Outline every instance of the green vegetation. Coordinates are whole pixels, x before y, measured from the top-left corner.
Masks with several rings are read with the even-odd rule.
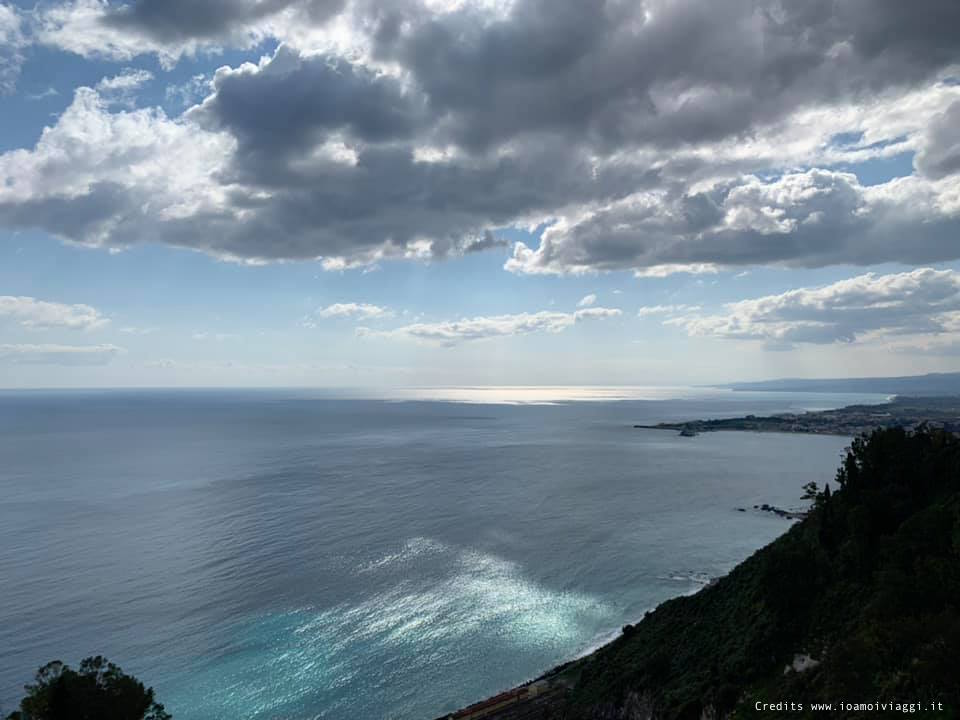
[[[718,582],[695,595],[667,601],[609,645],[561,673],[576,683],[565,709],[556,708],[556,718],[711,717],[823,717],[809,708],[809,702],[921,702],[913,717],[959,718],[960,702],[960,440],[953,434],[923,427],[912,433],[899,428],[880,430],[854,442],[837,476],[838,491],[804,487],[814,504],[809,515],[778,540],[759,551]],[[803,702],[805,711],[757,711],[755,703]],[[835,711],[829,717],[893,717],[905,712]],[[943,702],[943,711],[931,712],[929,702]],[[810,666],[800,671],[793,669],[795,659]]]
[[[144,687],[137,679],[122,672],[120,668],[101,657],[83,659],[77,671],[58,661],[49,663],[38,670],[34,683],[26,686],[27,695],[22,699],[19,710],[9,715],[7,720],[171,720],[171,716],[154,699],[153,689]]]

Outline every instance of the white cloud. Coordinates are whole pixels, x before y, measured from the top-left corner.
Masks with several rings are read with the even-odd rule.
[[[26,43],[22,30],[22,21],[18,10],[14,7],[0,2],[0,95],[12,92],[16,84],[24,58],[22,50]]]
[[[48,87],[47,89],[37,93],[32,93],[25,96],[28,100],[35,101],[43,100],[50,97],[55,97],[59,96],[59,92],[54,87]]]
[[[589,307],[595,304],[597,300],[597,294],[592,293],[585,296],[577,303],[577,307],[580,308]]]
[[[907,272],[886,275],[864,274],[817,288],[800,288],[782,293],[726,304],[724,314],[706,315],[692,314],[665,320],[665,324],[675,325],[684,329],[691,335],[746,340],[764,340],[774,347],[788,347],[795,343],[824,344],[838,342],[849,343],[898,335],[935,335],[960,330],[960,272],[922,268]]]
[[[658,315],[675,315],[686,312],[695,312],[700,310],[702,306],[683,304],[669,304],[665,305],[645,306],[639,308],[637,315],[642,318]]]
[[[717,274],[720,269],[716,264],[710,263],[669,263],[667,264],[657,264],[635,270],[633,275],[637,278],[664,278],[676,274],[684,273],[694,275]]]
[[[77,346],[53,344],[0,344],[0,363],[22,365],[35,365],[95,366],[108,364],[116,355],[124,352],[123,348],[108,344],[89,346]]]
[[[194,104],[210,92],[212,86],[210,78],[203,74],[196,74],[184,82],[179,84],[168,85],[165,90],[165,98],[168,102],[172,102],[176,101],[179,105],[185,108]]]
[[[147,70],[129,68],[117,75],[103,78],[93,87],[103,100],[110,103],[121,104],[131,108],[135,107],[136,93],[155,76]]]
[[[0,296],[0,317],[10,317],[24,327],[39,329],[55,328],[55,327],[86,330],[91,330],[102,327],[111,322],[96,309],[86,304],[67,304],[43,301],[32,297],[22,296]]]
[[[316,317],[325,319],[330,318],[352,317],[361,319],[382,318],[390,317],[394,314],[390,309],[383,307],[367,303],[351,303],[335,303],[325,307],[319,308],[315,313]]]
[[[153,74],[147,70],[137,69],[129,69],[118,75],[101,79],[94,88],[101,93],[105,91],[112,92],[126,92],[138,89],[153,78]]]
[[[616,317],[622,314],[621,309],[597,307],[591,307],[568,313],[547,311],[466,318],[460,320],[431,323],[415,323],[391,330],[377,331],[362,327],[357,329],[357,335],[369,337],[405,338],[451,346],[461,342],[542,332],[559,333],[581,321]]]
[[[227,195],[243,190],[214,179],[223,172],[235,141],[225,135],[207,132],[184,120],[170,120],[160,109],[109,110],[109,101],[92,88],[78,88],[72,102],[53,127],[45,128],[34,150],[15,150],[0,154],[0,218],[34,225],[33,214],[53,222],[46,229],[54,234],[84,244],[117,247],[116,238],[123,235],[131,242],[156,240],[180,245],[183,218],[202,215],[211,223],[243,220],[243,210],[230,211],[225,208]]]

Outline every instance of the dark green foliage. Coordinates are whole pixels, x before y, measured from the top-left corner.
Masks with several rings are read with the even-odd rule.
[[[170,720],[171,716],[165,712],[163,706],[155,702],[152,688],[147,688],[134,677],[124,674],[120,668],[101,657],[84,658],[77,671],[58,661],[49,663],[38,670],[34,683],[26,686],[27,695],[20,702],[20,710],[8,716],[8,720]]]
[[[913,433],[898,429],[880,430],[854,441],[836,477],[839,490],[803,488],[814,502],[809,516],[776,541],[753,555],[720,581],[693,596],[667,601],[610,645],[580,663],[578,683],[565,714],[568,718],[615,717],[630,697],[647,699],[663,718],[697,717],[708,707],[720,716],[758,717],[754,702],[863,702],[883,700],[942,701],[945,710],[927,717],[960,718],[960,440],[950,433],[922,428]],[[799,655],[811,655],[820,664],[802,672],[784,670]],[[790,717],[817,717],[816,712],[788,712]]]

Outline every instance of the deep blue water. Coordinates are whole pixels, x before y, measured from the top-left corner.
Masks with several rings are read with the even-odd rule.
[[[510,405],[344,399],[310,392],[0,392],[0,704],[9,713],[35,668],[54,657],[74,664],[87,655],[102,653],[153,686],[176,720],[428,718],[525,680],[592,647],[669,596],[692,592],[786,530],[788,521],[735,508],[763,502],[797,507],[803,482],[831,479],[847,441],[843,438],[719,433],[684,439],[670,432],[633,430],[632,423],[847,404],[865,397],[706,392],[672,400]]]

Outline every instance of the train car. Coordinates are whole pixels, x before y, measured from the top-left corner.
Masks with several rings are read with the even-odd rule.
[[[487,717],[491,714],[535,697],[547,689],[548,683],[542,680],[525,686],[504,692],[451,714],[447,716],[447,720],[478,720]]]

